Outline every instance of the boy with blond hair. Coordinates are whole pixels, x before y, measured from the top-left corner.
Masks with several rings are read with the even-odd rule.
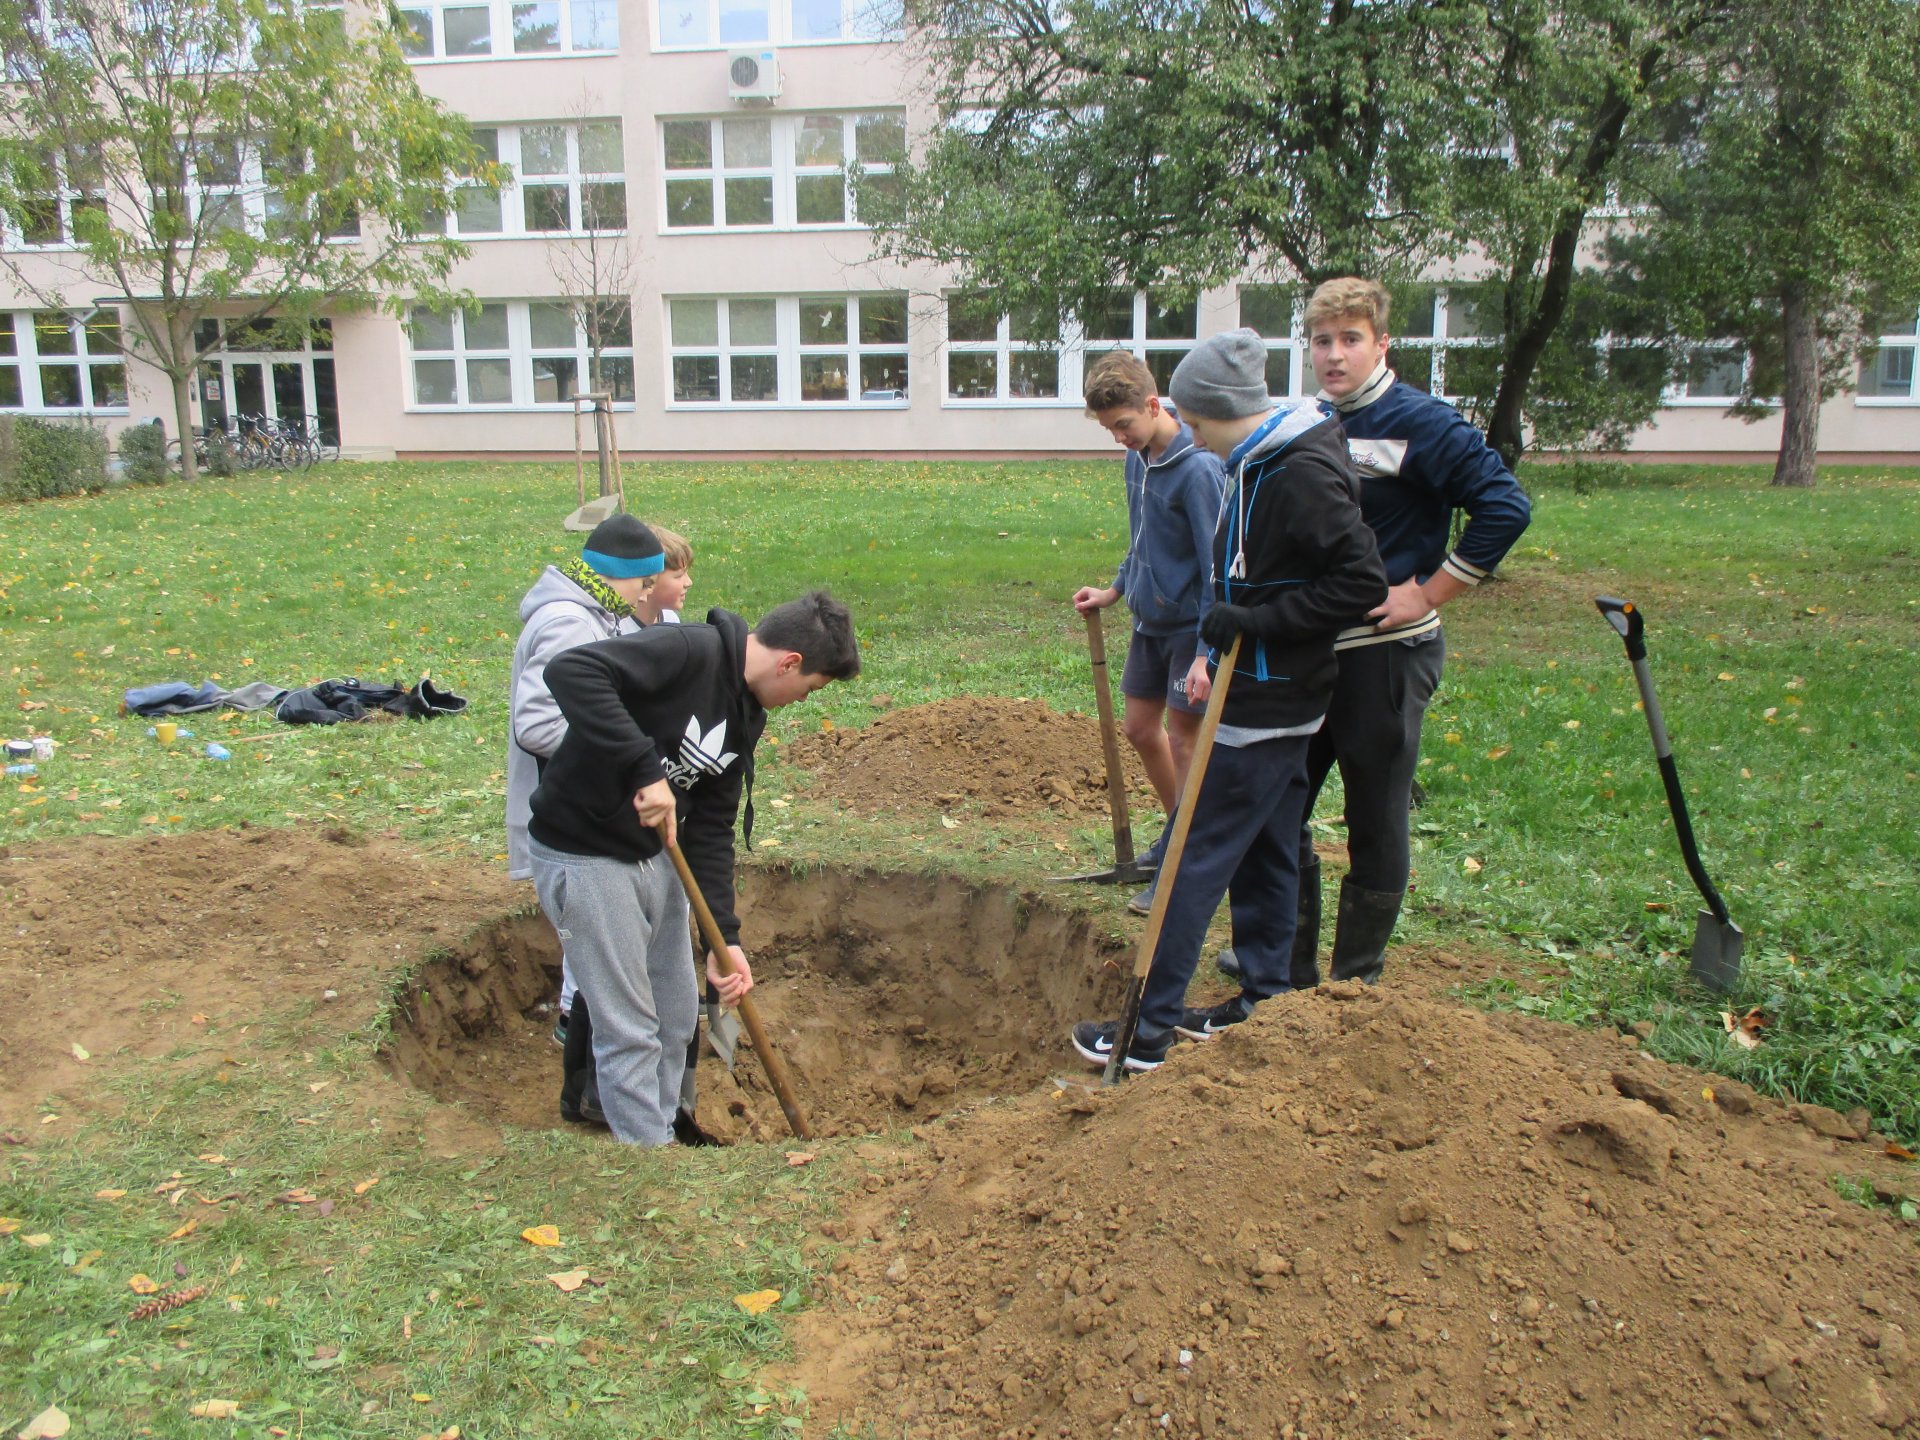
[[[1151,370],[1129,351],[1103,355],[1089,370],[1084,388],[1085,408],[1127,452],[1124,471],[1129,523],[1129,547],[1111,586],[1084,586],[1072,596],[1076,609],[1084,615],[1126,600],[1134,621],[1122,678],[1123,730],[1169,818],[1183,786],[1204,707],[1188,696],[1186,677],[1196,652],[1195,630],[1206,595],[1207,560],[1225,483],[1220,461],[1201,447],[1175,411],[1160,399]],[[1166,840],[1165,832],[1139,859],[1144,868],[1157,868]],[[1150,910],[1152,886],[1128,903],[1137,914]]]

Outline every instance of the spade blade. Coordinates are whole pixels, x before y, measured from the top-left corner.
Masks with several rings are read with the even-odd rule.
[[[1718,920],[1710,909],[1697,911],[1696,930],[1691,959],[1691,974],[1707,988],[1719,994],[1730,993],[1736,986],[1740,976],[1744,937],[1739,927],[1730,920]]]

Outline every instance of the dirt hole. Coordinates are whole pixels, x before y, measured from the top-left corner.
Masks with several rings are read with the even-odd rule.
[[[1062,1038],[1070,1024],[1116,1002],[1129,952],[1086,920],[1004,887],[972,887],[950,878],[773,869],[742,873],[740,914],[757,975],[756,999],[773,1040],[794,1076],[803,1110],[819,1136],[867,1133],[924,1121],[992,1096],[1024,1093],[1073,1068]],[[444,1101],[459,1104],[499,1124],[558,1127],[559,1052],[551,1038],[561,956],[550,927],[538,914],[501,918],[421,969],[398,993],[394,1034],[384,1058],[397,1074]],[[700,1122],[723,1139],[779,1139],[788,1131],[758,1063],[744,1046],[731,1075],[705,1050],[698,1080]]]

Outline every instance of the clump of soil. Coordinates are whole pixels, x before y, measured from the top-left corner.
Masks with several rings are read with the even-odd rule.
[[[863,729],[819,732],[797,741],[786,751],[789,761],[814,772],[814,788],[865,814],[967,807],[994,819],[1054,811],[1079,816],[1104,815],[1110,811],[1100,725],[1094,717],[1059,713],[1037,700],[959,698],[888,712]],[[1129,746],[1121,745],[1122,767],[1135,812],[1157,804]]]
[[[1072,1022],[1113,999],[1119,971],[1104,964],[1119,952],[1084,919],[1039,906],[1005,888],[974,889],[951,879],[810,870],[803,878],[775,869],[742,871],[739,905],[756,975],[755,1003],[795,1083],[802,1110],[818,1136],[870,1133],[933,1119],[987,1097],[1028,1092],[1061,1064],[1061,1037]],[[549,927],[536,917],[494,925],[422,968],[401,991],[387,1062],[394,1071],[435,1095],[498,1122],[541,1128],[558,1125],[559,1053],[549,1040],[560,953]],[[697,1110],[702,1126],[722,1140],[781,1139],[789,1134],[783,1113],[745,1037],[732,1072],[703,1052],[697,1079]]]
[[[1616,1040],[1601,1068],[1562,1052],[1563,1027],[1502,1021],[1417,998],[1341,985],[1276,1000],[1215,1044],[1181,1046],[1163,1069],[1111,1091],[1068,1089],[972,1112],[930,1132],[931,1158],[911,1160],[835,1232],[851,1245],[829,1283],[834,1302],[810,1319],[798,1368],[822,1424],[895,1436],[1448,1437],[1858,1436],[1914,1433],[1920,1405],[1920,1265],[1911,1228],[1838,1197],[1826,1177],[1869,1150],[1809,1129],[1853,1131],[1645,1058]]]

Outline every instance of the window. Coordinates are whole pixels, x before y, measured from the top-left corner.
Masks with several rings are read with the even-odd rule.
[[[904,404],[908,391],[907,303],[905,294],[780,297],[673,297],[667,302],[670,352],[670,402],[675,405]]]
[[[622,131],[619,120],[593,120],[577,123],[554,123],[474,128],[473,139],[483,159],[508,165],[517,180],[494,195],[475,185],[462,190],[450,216],[443,217],[446,233],[464,238],[536,234],[572,234],[625,231],[627,220]]]
[[[1895,403],[1920,400],[1920,391],[1915,385],[1916,349],[1920,344],[1920,317],[1906,315],[1898,322],[1883,320],[1872,323],[1879,340],[1862,351],[1856,397],[1862,402]]]
[[[1258,332],[1267,345],[1266,378],[1269,396],[1279,398],[1300,394],[1311,377],[1298,336],[1297,308],[1300,297],[1293,287],[1274,284],[1255,284],[1239,286],[1239,323]]]
[[[1178,306],[1165,304],[1147,292],[1113,292],[1097,312],[1083,321],[1088,357],[1117,348],[1127,349],[1146,362],[1162,395],[1168,393],[1172,371],[1197,340],[1197,301]]]
[[[59,311],[0,311],[0,410],[34,413],[125,411],[128,407],[127,379],[118,312],[101,308],[83,316]]]
[[[7,216],[0,230],[0,242],[11,248],[69,246],[79,243],[78,223],[89,212],[105,212],[105,176],[98,149],[74,150],[43,148],[33,156],[41,191],[21,207],[20,213]]]
[[[1049,314],[1002,314],[992,296],[975,293],[948,298],[947,394],[948,401],[1004,401],[1057,400],[1062,397],[1062,328]]]
[[[1736,399],[1740,394],[1745,376],[1746,358],[1744,351],[1737,345],[1718,344],[1695,347],[1685,357],[1666,399],[1669,404],[1700,402],[1723,405]]]
[[[442,314],[417,308],[410,313],[407,327],[412,376],[411,408],[571,407],[573,394],[589,388],[592,366],[591,346],[578,318],[576,306],[564,300],[489,301],[472,310]],[[599,382],[622,404],[634,399],[631,316],[604,328]]]
[[[868,176],[888,176],[905,148],[905,112],[894,110],[868,113],[667,120],[662,125],[665,224],[668,229],[743,228],[793,229],[858,224],[845,169],[855,161]]]
[[[904,20],[901,0],[660,0],[658,43],[661,48],[711,48],[768,43],[791,44],[874,41],[899,38]]]
[[[619,49],[618,0],[401,0],[394,9],[400,46],[409,57],[422,60],[488,58],[613,52]]]

